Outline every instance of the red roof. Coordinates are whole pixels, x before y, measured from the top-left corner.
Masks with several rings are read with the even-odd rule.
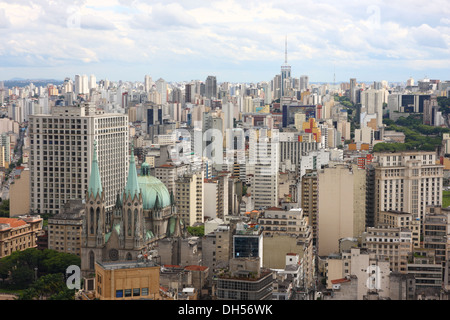
[[[271,207],[267,209],[266,208],[266,212],[267,210],[274,211],[284,211],[284,210],[278,207]]]
[[[204,271],[208,269],[208,267],[196,265],[189,265],[191,266],[187,266],[186,265],[185,270],[192,271]]]
[[[20,219],[10,218],[0,218],[0,224],[9,224],[11,228],[15,228],[26,225],[27,223],[24,221]]]
[[[179,268],[182,266],[176,265],[163,265],[163,267],[168,268]]]
[[[159,168],[174,167],[172,164],[164,164],[160,166],[159,167]]]
[[[346,278],[343,278],[339,279],[331,280],[332,285],[333,284],[337,284],[342,283],[349,282],[350,280]]]

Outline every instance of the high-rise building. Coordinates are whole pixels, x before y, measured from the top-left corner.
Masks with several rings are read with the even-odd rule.
[[[106,208],[110,208],[114,205],[117,195],[124,186],[126,177],[128,153],[128,117],[123,114],[105,114],[89,104],[85,104],[81,106],[61,107],[52,107],[52,115],[30,115],[29,129],[30,139],[30,169],[31,197],[30,202],[31,210],[43,213],[57,214],[65,202],[72,199],[84,199],[88,184],[93,154],[92,145],[96,140],[98,148],[98,161],[103,185],[106,191],[105,196]]]
[[[145,75],[144,82],[144,88],[145,92],[150,92],[150,91],[152,87],[152,80],[151,76],[147,75]]]
[[[258,138],[250,137],[250,161],[253,162],[254,168],[254,177],[252,185],[252,194],[254,197],[254,205],[256,209],[272,207],[278,206],[278,175],[280,147],[273,134],[271,138],[267,136],[261,136]]]
[[[168,89],[167,82],[161,78],[156,81],[156,89],[160,96],[161,100],[161,104],[164,105],[167,103],[168,99]]]
[[[352,165],[337,164],[334,166],[330,166],[319,171],[318,176],[318,190],[319,195],[318,202],[318,211],[319,217],[317,225],[318,235],[318,254],[322,257],[339,251],[339,240],[343,238],[355,238],[360,237],[365,230],[365,202],[366,174],[365,170],[358,169],[356,164]]]
[[[309,83],[309,76],[305,75],[302,75],[300,78],[300,91],[306,91],[308,89]]]
[[[355,90],[356,92],[356,87],[357,83],[356,82],[356,78],[351,78],[350,81],[350,101],[355,104],[356,104],[356,95]]]
[[[211,99],[213,100],[217,98],[217,81],[216,76],[208,76],[205,82],[205,96],[207,99]]]
[[[316,170],[307,170],[301,181],[301,207],[304,213],[304,216],[308,218],[308,223],[312,229],[312,239],[314,246],[317,246],[318,232],[318,196],[319,198],[318,189],[318,175]]]
[[[97,84],[95,75],[91,74],[89,78],[89,83],[88,88],[89,90],[94,89],[98,88],[97,87]]]
[[[195,173],[186,173],[176,181],[176,201],[179,214],[185,225],[191,226],[197,223],[204,223],[203,193],[204,189],[203,183],[204,183],[204,171],[200,171]]]
[[[427,206],[440,206],[442,202],[443,166],[436,163],[437,158],[435,152],[417,151],[404,151],[406,152],[386,153],[375,153],[373,163],[375,172],[374,181],[374,185],[375,197],[374,201],[375,207],[374,218],[375,224],[380,220],[380,211],[385,211],[394,210],[411,213],[421,221],[421,230],[423,230],[423,222]]]
[[[435,120],[436,111],[439,110],[439,107],[436,96],[431,96],[430,99],[424,101],[423,106],[423,124],[426,125],[435,125],[436,119]]]

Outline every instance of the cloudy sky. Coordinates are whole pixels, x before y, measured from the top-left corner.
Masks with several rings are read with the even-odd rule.
[[[95,74],[98,79],[142,81],[147,73],[155,80],[162,78],[169,81],[205,80],[208,75],[216,75],[218,81],[243,82],[269,81],[278,73],[283,62],[286,36],[288,43],[288,62],[292,67],[292,76],[309,75],[311,82],[333,82],[334,74],[337,82],[356,77],[358,81],[405,81],[411,76],[417,80],[427,77],[433,79],[450,80],[450,0],[333,1],[297,0],[244,0],[178,0],[133,1],[117,0],[24,0],[0,1],[0,80],[7,80],[15,77],[64,79],[79,74]]]

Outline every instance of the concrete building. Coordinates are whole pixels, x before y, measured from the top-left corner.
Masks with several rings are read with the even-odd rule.
[[[307,217],[308,223],[312,230],[312,236],[313,244],[316,245],[318,236],[318,199],[319,195],[318,191],[318,176],[317,171],[313,170],[308,170],[304,176],[302,176],[301,185],[301,207],[303,211],[304,216]]]
[[[16,251],[22,251],[29,248],[35,248],[37,245],[36,241],[39,233],[41,232],[43,219],[38,216],[30,216],[21,216],[17,218],[0,218],[0,259]]]
[[[390,268],[393,272],[406,273],[408,260],[409,255],[413,252],[412,239],[412,232],[406,228],[395,228],[384,226],[380,226],[378,227],[368,227],[363,242],[363,247],[365,247],[376,254],[379,259],[385,257],[388,262],[389,260]]]
[[[376,292],[382,297],[389,298],[389,276],[390,272],[389,267],[389,262],[379,258],[376,254],[361,248],[353,248],[348,251],[343,252],[334,258],[330,257],[327,260],[327,288],[334,291],[341,289],[336,284],[353,279],[355,280],[354,286],[355,292],[354,300],[363,300],[365,296],[371,292]],[[332,298],[337,300],[337,297]],[[348,297],[343,299],[348,299]]]
[[[443,166],[437,163],[436,152],[414,151],[407,152],[387,153],[375,153],[373,162],[375,173],[374,183],[375,207],[375,222],[379,220],[380,212],[385,211],[393,210],[411,213],[421,221],[421,230],[423,230],[423,222],[427,206],[441,206],[442,200]]]
[[[188,171],[188,166],[183,164],[184,165],[177,165],[170,163],[166,163],[159,166],[155,167],[154,172],[154,176],[165,184],[169,192],[176,194],[176,180]]]
[[[113,208],[117,195],[125,185],[127,174],[128,148],[128,116],[121,114],[106,114],[92,106],[88,104],[78,106],[64,107],[53,107],[51,115],[30,115],[29,125],[30,145],[30,186],[31,194],[30,205],[32,210],[42,213],[57,214],[65,202],[71,199],[83,199],[86,193],[93,155],[92,145],[96,140],[98,147],[98,159],[101,178],[105,191],[106,209]]]
[[[59,252],[63,252],[78,255],[76,256],[81,256],[81,247],[83,215],[85,214],[85,203],[81,200],[70,200],[64,204],[59,213],[48,219],[48,248]]]
[[[450,209],[433,206],[428,206],[423,225],[424,229],[423,232],[423,248],[434,250],[435,254],[435,263],[439,264],[449,260],[450,240],[449,234],[450,232]]]
[[[264,137],[260,137],[255,141],[251,141],[250,148],[253,154],[250,158],[250,161],[254,161],[254,179],[252,185],[252,195],[254,200],[254,204],[256,209],[272,207],[278,206],[278,179],[279,157],[279,143],[274,138]]]
[[[30,211],[30,169],[21,167],[21,170],[15,170],[21,172],[15,176],[14,181],[10,186],[9,198],[10,200],[10,217],[15,217],[28,214]]]
[[[419,248],[421,245],[421,238],[420,221],[416,218],[413,217],[413,214],[404,212],[394,211],[386,211],[380,212],[380,220],[377,224],[377,226],[383,225],[394,228],[405,228],[409,229],[412,233],[412,238],[413,248]]]
[[[318,190],[319,195],[318,204],[318,254],[321,256],[327,256],[332,253],[338,252],[339,246],[339,239],[348,237],[355,238],[360,237],[365,230],[365,201],[366,175],[365,170],[358,169],[356,165],[349,165],[338,164],[325,168],[318,173]]]
[[[255,257],[253,258],[234,258],[230,260],[229,273],[222,272],[218,274],[218,278],[216,287],[217,297],[218,300],[272,300],[273,282],[273,272],[269,270],[261,269],[259,258]]]
[[[95,283],[95,297],[100,300],[160,300],[160,266],[151,261],[117,261],[113,262],[96,262],[95,267],[96,280]]]
[[[195,173],[186,173],[181,177],[176,180],[176,200],[178,213],[186,225],[191,226],[197,223],[204,223],[204,217],[203,196],[204,188],[203,186],[204,182],[204,171],[200,171]]]

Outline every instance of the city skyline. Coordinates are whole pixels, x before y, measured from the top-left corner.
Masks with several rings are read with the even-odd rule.
[[[400,82],[412,77],[417,80],[426,78],[447,80],[450,63],[450,3],[438,0],[427,3],[399,1],[393,2],[379,1],[362,3],[342,2],[338,8],[330,1],[299,3],[297,7],[286,1],[250,1],[243,4],[233,0],[218,2],[200,3],[196,1],[170,2],[154,1],[150,4],[143,1],[133,1],[130,5],[119,1],[76,1],[69,7],[59,0],[34,2],[18,1],[12,3],[0,2],[0,25],[4,47],[0,52],[0,70],[3,80],[14,78],[47,78],[60,79],[77,74],[94,74],[100,79],[131,81],[142,81],[146,74],[172,82],[206,79],[208,75],[215,75],[218,82],[257,82],[270,80],[279,73],[285,57],[285,39],[287,38],[288,63],[292,68],[292,76],[297,78],[304,74],[310,75],[310,82],[342,82],[354,77],[363,81],[379,81]]]

